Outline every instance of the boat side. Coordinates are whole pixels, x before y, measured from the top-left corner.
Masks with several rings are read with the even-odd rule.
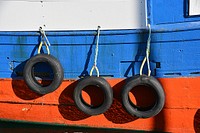
[[[66,30],[66,26],[64,30],[50,28],[52,23],[46,25],[45,34],[51,44],[49,47],[51,55],[58,59],[64,70],[64,80],[58,89],[51,93],[44,95],[38,94],[29,89],[23,79],[23,72],[24,66],[29,59],[37,54],[38,47],[42,39],[41,33],[35,29],[45,25],[43,22],[31,30],[5,30],[0,31],[0,92],[1,96],[0,101],[0,118],[6,120],[23,121],[66,125],[73,126],[125,129],[151,131],[174,132],[200,132],[200,97],[199,88],[200,72],[199,51],[200,18],[196,16],[194,17],[188,15],[186,10],[188,2],[168,1],[163,2],[148,0],[143,3],[144,9],[147,13],[140,16],[140,19],[144,19],[137,28],[132,25],[127,26],[118,25],[112,24],[117,27],[108,29],[104,28],[100,29],[98,52],[97,64],[101,77],[105,78],[111,86],[113,90],[113,103],[109,109],[103,114],[95,116],[88,115],[79,110],[75,105],[73,96],[74,88],[82,77],[89,76],[90,71],[94,64],[96,43],[97,39],[97,29],[98,22],[95,28],[80,29],[82,28]],[[137,118],[127,113],[122,104],[121,97],[122,88],[126,81],[126,79],[139,74],[142,62],[146,55],[146,47],[149,34],[149,30],[146,26],[147,22],[151,24],[151,38],[150,61],[152,76],[156,77],[164,88],[166,99],[163,110],[157,115],[151,118],[145,119]],[[135,98],[137,103],[148,104],[154,98],[148,90],[138,89]],[[87,90],[83,95],[86,101],[93,101],[98,103],[102,98],[101,93],[96,90]],[[45,67],[41,67],[36,70],[39,76],[49,76],[53,72]],[[45,1],[41,2],[32,2],[34,6],[41,5],[48,7],[52,2]],[[47,53],[45,47],[43,47],[41,53]],[[147,66],[145,65],[144,74],[147,74]],[[130,0],[124,0],[126,7]],[[47,19],[41,18],[49,23],[47,14]],[[116,6],[120,5],[120,1],[118,1]],[[81,1],[77,1],[72,4],[76,4]],[[136,2],[140,8],[142,6]],[[91,11],[96,11],[92,7]],[[88,4],[91,1],[87,0]]]

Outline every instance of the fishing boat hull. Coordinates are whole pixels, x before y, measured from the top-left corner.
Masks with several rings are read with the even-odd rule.
[[[94,116],[90,116],[80,111],[75,105],[73,98],[73,91],[77,81],[67,80],[63,81],[62,85],[53,93],[43,96],[37,94],[29,90],[23,80],[19,80],[3,79],[0,80],[1,88],[1,98],[0,105],[1,103],[0,113],[1,111],[0,117],[5,120],[20,121],[43,123],[56,124],[66,125],[70,126],[74,126],[106,128],[125,129],[136,130],[151,131],[174,132],[200,132],[200,107],[199,109],[200,98],[199,97],[200,93],[198,90],[200,86],[199,83],[200,77],[194,78],[160,78],[159,80],[163,86],[166,94],[166,102],[163,110],[156,116],[151,118],[145,119],[137,118],[128,114],[122,105],[120,98],[120,89],[124,83],[124,79],[106,79],[112,87],[114,92],[114,96],[113,103],[109,110],[101,115]],[[138,93],[138,98],[147,102],[147,100],[144,93]],[[86,95],[85,95],[86,100],[90,98]]]
[[[200,65],[199,58],[200,52],[199,45],[200,41],[199,37],[200,31],[200,13],[199,6],[200,2],[192,0],[186,0],[182,1],[174,0],[163,1],[157,0],[81,0],[67,1],[63,0],[59,1],[42,0],[14,0],[10,1],[2,0],[0,4],[1,11],[0,18],[0,119],[7,121],[17,121],[56,124],[83,127],[122,129],[165,132],[186,133],[200,132],[200,93],[199,89],[200,73]],[[159,109],[160,112],[155,116],[148,118],[139,118],[131,114],[123,105],[122,88],[126,84],[126,80],[137,75],[147,74],[151,69],[151,76],[158,80],[164,92],[161,97],[164,107]],[[80,110],[75,101],[74,90],[81,79],[91,75],[99,76],[108,82],[113,92],[113,99],[109,99],[112,103],[108,110],[102,114],[94,115],[89,115]],[[138,106],[144,106],[145,108],[155,102],[157,97],[152,92],[154,88],[143,83],[133,91],[129,93],[130,100]],[[102,103],[104,95],[99,89],[93,89],[93,86],[82,90],[83,99],[87,104],[94,105],[98,105]],[[46,93],[40,94],[33,90],[38,88],[28,83],[32,82],[37,86],[41,83],[45,83],[39,88],[43,88],[50,80],[59,79],[60,84]],[[38,59],[35,66],[29,61],[39,54],[44,55],[50,54],[54,60],[52,65],[48,59],[42,62],[44,64],[37,64]],[[144,64],[144,69],[142,69],[143,59],[149,57],[149,65]],[[90,73],[93,66],[98,67],[99,73]],[[33,66],[25,71],[27,62]],[[55,69],[50,67],[57,67],[59,63],[60,68]],[[146,49],[148,44],[150,44],[150,48]],[[43,43],[46,47],[39,45]]]

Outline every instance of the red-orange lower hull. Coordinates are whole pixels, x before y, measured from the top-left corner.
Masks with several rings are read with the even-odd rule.
[[[138,119],[128,114],[124,109],[121,103],[120,98],[120,92],[124,82],[123,79],[107,79],[113,89],[114,93],[114,99],[112,105],[108,111],[101,115],[93,116],[89,116],[80,111],[74,104],[73,95],[73,91],[77,81],[67,80],[63,81],[62,85],[58,89],[52,93],[42,96],[35,93],[28,89],[23,80],[0,79],[0,118],[10,120],[17,120],[33,122],[38,122],[55,124],[63,124],[67,125],[80,126],[110,128],[116,128],[136,130],[157,131],[169,132],[182,133],[187,133],[200,132],[200,90],[199,92],[200,84],[200,77],[196,77],[192,78],[163,78],[159,79],[163,87],[166,94],[166,100],[164,109],[156,116],[151,118],[145,119]]]

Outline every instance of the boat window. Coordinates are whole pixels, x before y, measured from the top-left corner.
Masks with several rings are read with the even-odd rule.
[[[200,0],[189,0],[189,4],[188,2],[189,6],[188,5],[189,10],[189,16],[193,16],[200,15],[200,7],[199,9],[200,5]]]

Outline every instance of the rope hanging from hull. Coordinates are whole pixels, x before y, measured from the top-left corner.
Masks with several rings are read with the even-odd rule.
[[[97,75],[98,78],[99,76],[99,71],[97,65],[98,51],[99,42],[100,30],[100,28],[102,27],[98,26],[97,33],[97,38],[95,51],[94,64],[90,72],[90,76],[92,76],[93,71],[95,68]]]
[[[148,24],[149,32],[149,36],[148,37],[146,51],[146,55],[142,62],[140,69],[140,75],[142,75],[142,73],[145,62],[147,62],[148,72],[148,76],[152,75],[151,74],[150,63],[149,58],[150,52],[150,48],[151,42],[150,44],[151,40],[151,28],[150,24]]]
[[[94,64],[90,72],[90,76],[86,77],[85,77],[79,81],[74,90],[74,100],[77,107],[78,108],[85,113],[89,115],[98,115],[103,113],[109,109],[112,103],[113,99],[113,91],[111,87],[107,81],[103,78],[99,77],[99,71],[97,67],[98,48],[99,42],[100,30],[100,26],[98,26],[97,31],[97,38],[95,51]],[[92,86],[96,88],[94,89],[101,89],[104,94],[103,98],[103,102],[100,105],[96,106],[88,104],[87,104],[82,96],[82,93],[83,89],[89,87],[87,86]],[[93,70],[96,70],[97,76],[92,76]]]
[[[44,30],[40,27],[39,30],[41,34],[42,38],[40,43],[38,47],[38,54],[30,58],[26,63],[23,71],[23,75],[25,82],[30,89],[35,92],[42,95],[47,94],[54,91],[59,87],[63,80],[64,76],[63,68],[62,67],[60,63],[54,56],[50,55],[50,49],[49,51],[50,42],[49,42]],[[39,64],[41,63],[45,63],[52,69],[53,73],[53,78],[50,84],[46,85],[44,85],[38,82],[36,78],[34,70],[38,63]],[[47,54],[41,54],[41,49],[43,44],[45,44],[47,50]]]
[[[140,75],[136,75],[128,79],[127,80],[122,89],[122,94],[121,92],[122,99],[122,103],[127,112],[134,116],[141,118],[147,118],[152,117],[156,115],[163,109],[165,101],[165,94],[163,89],[162,86],[157,79],[152,76],[151,75],[150,62],[149,58],[150,52],[151,31],[151,27],[149,23],[148,25],[149,31],[148,41],[147,39],[146,55],[142,62],[140,69]],[[156,101],[151,105],[147,108],[143,107],[141,107],[131,101],[129,95],[130,92],[140,86],[147,87],[151,89],[153,89],[152,90],[156,96]],[[148,71],[148,75],[146,75],[142,74],[143,68],[146,61],[147,63]]]

